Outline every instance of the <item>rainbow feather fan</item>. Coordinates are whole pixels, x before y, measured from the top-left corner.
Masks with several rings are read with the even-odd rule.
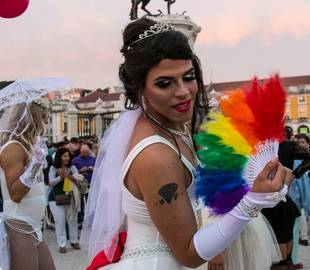
[[[284,138],[283,132],[284,126],[284,118],[286,98],[286,92],[281,83],[278,75],[274,75],[262,86],[259,85],[257,78],[254,78],[250,86],[245,86],[228,93],[220,101],[220,112],[213,112],[208,115],[210,119],[202,124],[200,131],[194,138],[199,150],[197,152],[200,162],[195,174],[196,188],[196,195],[203,200],[204,204],[212,210],[213,214],[218,215],[229,212],[233,207],[237,205],[242,198],[251,188],[256,178],[266,164],[271,160],[277,156],[279,144]]]

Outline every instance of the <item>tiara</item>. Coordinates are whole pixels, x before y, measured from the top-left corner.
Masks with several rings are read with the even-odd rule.
[[[171,31],[175,31],[176,29],[176,27],[170,24],[158,22],[153,25],[147,30],[143,33],[139,35],[137,40],[133,42],[129,45],[122,48],[121,52],[125,53],[131,50],[133,46],[134,45],[139,42],[143,40],[151,37],[161,33]]]

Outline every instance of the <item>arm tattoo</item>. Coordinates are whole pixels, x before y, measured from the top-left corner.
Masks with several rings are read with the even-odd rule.
[[[159,196],[160,194],[161,200],[158,202],[162,205],[166,203],[171,204],[172,201],[177,199],[178,194],[177,190],[178,186],[176,183],[171,183],[166,185],[165,185],[160,188],[158,192]]]

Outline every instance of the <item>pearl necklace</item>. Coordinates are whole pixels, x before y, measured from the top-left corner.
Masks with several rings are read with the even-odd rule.
[[[147,116],[150,118],[160,126],[165,128],[166,129],[171,133],[178,136],[182,141],[189,149],[192,152],[193,156],[196,156],[195,149],[191,134],[190,133],[186,125],[184,125],[184,131],[181,131],[173,129],[168,128],[163,126],[159,121],[149,114]]]

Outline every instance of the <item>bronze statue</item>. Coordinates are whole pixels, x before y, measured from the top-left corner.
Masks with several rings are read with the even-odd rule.
[[[175,3],[177,1],[175,0],[164,0],[167,2],[167,6],[168,14],[171,14],[171,5]]]
[[[141,9],[145,11],[147,14],[148,15],[153,16],[157,16],[161,14],[162,14],[161,10],[159,14],[152,14],[148,9],[147,11],[146,7],[149,3],[152,0],[131,0],[132,2],[132,6],[130,14],[130,19],[133,20],[137,19],[138,17],[138,7],[141,2],[142,4]],[[177,1],[175,0],[163,0],[167,2],[167,6],[168,14],[171,14],[171,5],[175,3]]]

